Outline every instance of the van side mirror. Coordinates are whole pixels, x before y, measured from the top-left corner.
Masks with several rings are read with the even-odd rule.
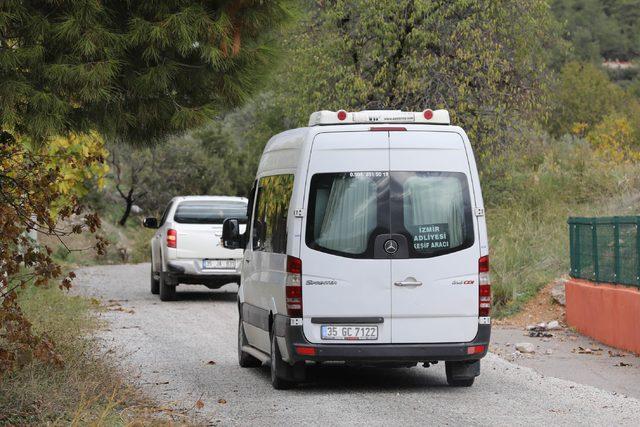
[[[158,228],[158,222],[156,218],[152,217],[148,217],[143,220],[143,225],[145,228],[156,229]]]
[[[228,249],[236,249],[241,248],[241,239],[239,223],[238,219],[232,218],[228,219],[225,219],[223,223],[222,238],[222,242],[224,247]]]

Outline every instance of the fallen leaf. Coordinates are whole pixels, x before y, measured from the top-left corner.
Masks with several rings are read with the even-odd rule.
[[[218,402],[220,404],[225,404],[228,402],[224,399],[219,399]]]
[[[130,314],[134,314],[135,312],[134,310],[125,308],[121,306],[116,306],[118,307],[108,307],[108,310],[111,311],[118,311]]]
[[[205,405],[203,401],[199,399],[199,400],[196,401],[195,406],[198,409],[202,409]]]
[[[210,360],[206,363],[209,365],[215,365],[216,363],[215,361],[211,360]]]

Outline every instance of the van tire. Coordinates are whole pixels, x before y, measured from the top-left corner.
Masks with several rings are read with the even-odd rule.
[[[445,367],[447,382],[449,386],[456,387],[471,387],[474,383],[475,375],[479,374],[479,361],[471,363],[464,363],[446,362]],[[477,374],[469,373],[470,370],[477,370]]]
[[[167,283],[164,273],[161,273],[159,283],[159,293],[161,301],[176,301],[176,286]]]
[[[241,315],[239,319],[238,330],[238,358],[239,366],[244,368],[259,367],[262,365],[262,362],[256,358],[242,350],[242,346],[248,345],[244,332]]]
[[[153,270],[153,263],[151,264],[150,281],[150,286],[151,294],[155,295],[159,294],[160,285],[159,280],[155,278],[155,274]]]
[[[471,387],[474,383],[475,378],[471,378],[469,379],[447,379],[448,385],[454,387]]]
[[[275,334],[272,334],[271,341],[271,358],[270,362],[271,382],[274,389],[279,390],[286,390],[291,388],[294,384],[290,379],[292,367],[287,364],[282,358],[280,353]]]

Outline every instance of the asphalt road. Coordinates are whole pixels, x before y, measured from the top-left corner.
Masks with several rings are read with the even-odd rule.
[[[309,383],[290,391],[275,391],[270,386],[268,368],[241,369],[237,364],[236,353],[237,315],[235,285],[229,285],[222,291],[213,291],[197,286],[178,287],[180,301],[163,303],[149,292],[149,264],[93,267],[76,270],[75,292],[101,299],[112,308],[100,315],[109,322],[98,338],[121,362],[123,370],[159,404],[179,409],[191,409],[203,423],[230,425],[272,425],[277,423],[313,425],[422,425],[434,423],[448,425],[505,425],[544,424],[640,425],[640,401],[613,392],[541,375],[529,368],[518,366],[492,354],[483,359],[482,373],[472,388],[449,388],[446,383],[443,363],[429,368],[393,369],[351,369],[335,367],[314,368]],[[200,410],[193,408],[199,399],[205,404]]]

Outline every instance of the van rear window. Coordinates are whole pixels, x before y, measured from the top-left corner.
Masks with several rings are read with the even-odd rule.
[[[247,222],[247,203],[239,201],[184,201],[179,204],[174,215],[174,221],[186,224],[222,224],[225,218],[238,218],[242,224]]]
[[[389,172],[346,172],[344,173],[326,173],[314,175],[311,182],[311,189],[309,201],[309,213],[307,225],[306,242],[309,247],[325,252],[356,258],[374,258],[374,240],[377,235],[388,232],[388,205],[384,204],[388,196],[385,192],[389,185]]]
[[[311,180],[305,241],[310,248],[332,254],[355,258],[375,258],[388,257],[380,246],[393,236],[401,248],[395,258],[425,258],[446,254],[472,246],[474,241],[474,230],[467,176],[463,173],[445,172],[378,171],[373,172],[316,173]]]
[[[463,173],[439,172],[392,172],[392,232],[401,234],[407,237],[409,257],[424,257],[452,252],[471,246],[474,240],[470,197],[467,182],[467,176]]]

